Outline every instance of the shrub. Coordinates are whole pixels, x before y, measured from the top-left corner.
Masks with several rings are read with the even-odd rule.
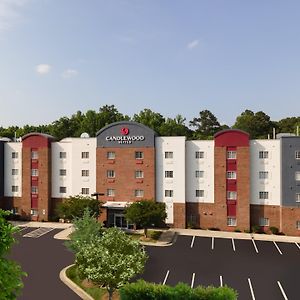
[[[241,230],[239,229],[235,229],[234,232],[241,232]]]
[[[208,230],[215,231],[220,231],[220,229],[216,227],[211,227],[207,229],[210,229]]]
[[[255,226],[252,226],[251,230],[252,228],[252,232],[257,233],[263,233],[263,232],[262,228],[258,225],[253,225]]]
[[[269,228],[272,233],[273,234],[278,235],[279,233],[279,229],[276,227],[271,227]]]
[[[150,238],[154,240],[158,240],[162,233],[162,231],[158,231],[154,230],[156,231],[151,231],[149,232]]]
[[[248,229],[246,229],[245,228],[244,233],[250,233],[252,232]]]

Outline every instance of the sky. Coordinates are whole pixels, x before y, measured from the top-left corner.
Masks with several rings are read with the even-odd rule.
[[[167,117],[174,117],[180,113],[188,121],[197,116],[201,110],[208,109],[223,123],[233,125],[236,117],[246,109],[265,112],[274,120],[292,116],[300,116],[300,1],[258,0],[246,1],[234,0],[45,0],[0,0],[0,126],[48,124],[63,116],[70,116],[78,111],[97,110],[104,105],[115,105],[121,113],[132,116],[145,108],[149,108]]]

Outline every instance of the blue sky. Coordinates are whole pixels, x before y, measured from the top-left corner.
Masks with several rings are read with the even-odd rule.
[[[300,115],[300,1],[259,0],[255,1],[213,0],[75,0],[0,0],[0,126],[49,123],[62,116],[69,116],[79,110],[97,109],[106,104],[115,104],[121,113],[132,115],[147,107],[170,118],[180,114],[190,120],[205,108],[211,110],[222,123],[233,124],[236,116],[246,109],[265,111],[273,120]]]

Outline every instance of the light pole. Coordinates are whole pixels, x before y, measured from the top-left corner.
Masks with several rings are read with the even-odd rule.
[[[106,194],[98,192],[93,192],[95,193],[91,194],[92,197],[95,196],[97,201],[98,199],[99,201],[99,196],[103,196]]]

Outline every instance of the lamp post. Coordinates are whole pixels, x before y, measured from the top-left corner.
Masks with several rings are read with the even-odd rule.
[[[99,196],[103,196],[106,194],[98,192],[93,192],[95,193],[91,194],[92,197],[95,196],[97,201],[98,199],[99,201]]]

